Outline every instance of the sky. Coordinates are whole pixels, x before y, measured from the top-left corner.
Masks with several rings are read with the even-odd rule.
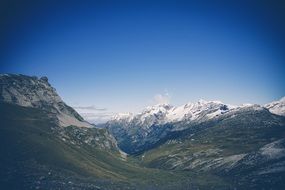
[[[80,1],[71,0],[53,1],[14,1],[2,0],[0,4],[0,73],[14,73],[38,76],[46,76],[66,103],[74,107],[84,116],[98,123],[104,121],[114,113],[121,112],[138,112],[146,106],[161,103],[170,103],[174,105],[179,105],[203,99],[210,100],[219,100],[225,103],[234,104],[251,103],[264,104],[285,96],[285,4],[278,0],[272,1],[267,0],[249,1],[240,0],[234,1],[211,0],[191,1],[178,0],[174,1],[135,1],[108,0]]]

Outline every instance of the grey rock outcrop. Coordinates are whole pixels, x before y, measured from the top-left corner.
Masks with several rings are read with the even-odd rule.
[[[72,125],[82,127],[93,127],[89,123],[85,122],[83,118],[72,108],[64,103],[64,102],[57,93],[55,88],[50,85],[47,77],[43,77],[39,78],[34,76],[30,77],[31,76],[12,74],[0,74],[0,102],[10,103],[26,107],[38,108],[49,112],[55,114],[58,119],[59,124],[64,127]]]

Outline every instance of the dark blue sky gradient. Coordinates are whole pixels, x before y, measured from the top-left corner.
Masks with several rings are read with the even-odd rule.
[[[201,98],[210,100],[219,99],[227,103],[237,104],[248,102],[262,104],[279,98],[285,95],[285,15],[285,5],[280,1],[101,1],[41,1],[1,1],[0,66],[0,73],[18,73],[41,76],[48,76],[50,81],[67,103],[74,105],[94,105],[106,108],[111,111],[136,111],[153,102],[152,97],[158,94],[171,97],[172,104],[181,104]]]

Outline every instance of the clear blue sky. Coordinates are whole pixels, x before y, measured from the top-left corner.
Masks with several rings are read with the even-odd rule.
[[[247,102],[263,104],[279,98],[285,95],[285,15],[285,4],[269,1],[228,1],[107,1],[77,1],[62,1],[58,4],[54,1],[1,1],[0,62],[0,73],[17,73],[40,76],[48,76],[50,82],[68,104],[75,106],[86,106],[93,105],[99,108],[105,108],[110,112],[138,111],[147,105],[169,98],[172,104],[177,105],[202,98],[210,100],[218,99],[226,103],[237,104]]]

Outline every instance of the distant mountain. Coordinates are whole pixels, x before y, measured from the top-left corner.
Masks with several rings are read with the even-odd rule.
[[[153,106],[148,107],[140,113],[135,115],[133,114],[118,114],[113,117],[110,122],[114,121],[117,122],[122,122],[126,121],[131,122],[135,122],[136,125],[140,125],[143,127],[147,128],[154,124],[163,124],[172,122],[176,122],[184,120],[190,120],[195,121],[193,120],[209,119],[224,113],[232,109],[232,106],[224,104],[219,101],[210,101],[200,100],[196,103],[190,103],[177,107],[172,106],[168,104],[160,104]]]
[[[184,105],[176,107],[168,104],[158,104],[153,106],[149,106],[140,113],[136,114],[128,113],[119,113],[114,115],[109,122],[133,123],[142,127],[147,128],[155,124],[161,124],[177,122],[184,120],[193,121],[212,119],[213,118],[221,115],[227,112],[237,110],[246,107],[252,107],[257,106],[266,108],[272,113],[279,115],[285,115],[285,96],[279,100],[262,106],[254,104],[243,104],[240,106],[236,106],[222,103],[221,101],[206,101],[202,99],[195,103],[188,103]]]
[[[233,106],[224,104],[218,101],[200,101],[196,103],[190,103],[182,106],[176,107],[168,105],[158,105],[148,108],[141,113],[135,115],[131,114],[116,116],[110,121],[106,125],[109,131],[114,135],[118,142],[119,147],[128,153],[134,155],[145,167],[149,167],[173,171],[194,171],[200,174],[205,173],[210,173],[215,174],[230,182],[231,189],[262,189],[284,189],[285,171],[285,118],[280,111],[284,108],[283,99],[263,106],[250,104],[246,104],[239,106]]]
[[[240,106],[236,106],[225,104],[219,101],[210,101],[200,100],[195,103],[188,103],[184,105],[176,107],[166,104],[152,106],[148,107],[140,113],[136,114],[126,113],[128,114],[117,114],[109,121],[105,125],[108,129],[116,138],[120,147],[126,152],[131,153],[140,152],[152,147],[166,137],[170,132],[184,130],[190,126],[208,122],[208,121],[217,120],[224,115],[230,116],[233,114],[243,110],[253,110],[251,111],[268,109],[266,106],[265,107],[258,105],[248,104],[244,104]],[[274,102],[275,109],[281,110],[285,107],[282,101]],[[272,109],[268,110],[276,114],[277,112]]]
[[[285,97],[281,98],[280,100],[276,101],[273,102],[265,105],[266,108],[270,110],[269,111],[275,114],[285,116]]]

